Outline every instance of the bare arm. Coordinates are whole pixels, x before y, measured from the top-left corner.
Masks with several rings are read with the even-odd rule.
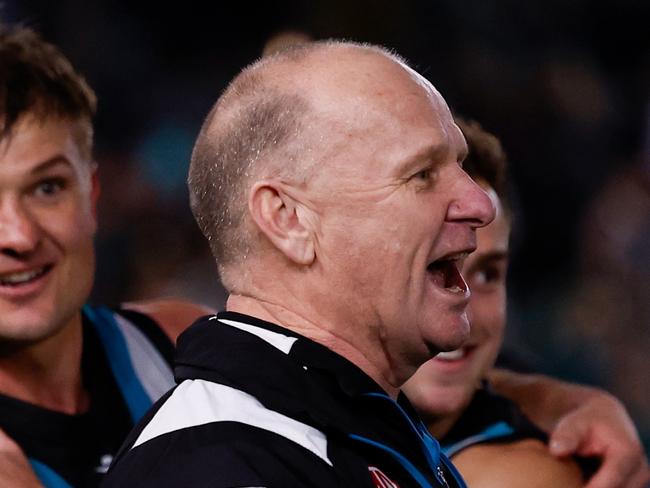
[[[161,328],[174,343],[180,334],[199,317],[215,313],[214,310],[208,307],[190,302],[176,299],[161,299],[145,301],[123,303],[123,308],[129,310],[133,310],[149,316],[159,324]]]
[[[16,488],[44,488],[36,476],[29,463],[25,455],[18,445],[9,437],[4,432],[0,430],[0,486]]]
[[[560,457],[574,454],[586,457],[596,457],[602,460],[600,468],[587,484],[587,488],[644,488],[650,479],[650,469],[637,433],[632,421],[621,402],[611,395],[599,389],[568,383],[541,375],[525,375],[503,370],[494,370],[490,375],[490,380],[497,392],[515,401],[536,424],[550,435],[549,448],[552,455]]]
[[[560,460],[551,456],[541,442],[534,440],[525,440],[506,444],[488,444],[474,446],[462,451],[452,459],[454,463],[464,477],[469,488],[545,488],[550,487],[579,488],[584,486],[581,473],[576,463],[569,459]]]

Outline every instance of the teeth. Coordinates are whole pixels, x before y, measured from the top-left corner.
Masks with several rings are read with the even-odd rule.
[[[462,348],[451,351],[441,352],[435,356],[437,359],[449,361],[457,360],[462,359],[465,355],[465,350]]]
[[[14,285],[23,283],[31,280],[43,273],[44,268],[38,268],[40,269],[8,274],[9,275],[0,276],[0,283],[5,284]]]
[[[447,256],[441,259],[441,261],[453,261],[465,259],[469,254],[468,252],[462,252]]]
[[[452,287],[449,287],[445,289],[453,293],[462,293],[463,291],[463,289],[457,285],[453,285]]]
[[[461,252],[455,254],[449,255],[441,258],[434,261],[429,264],[429,267],[433,266],[437,263],[439,263],[455,261],[463,260],[469,256],[469,252]]]

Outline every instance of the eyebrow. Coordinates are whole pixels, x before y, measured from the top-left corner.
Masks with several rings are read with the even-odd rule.
[[[509,251],[505,250],[497,250],[481,256],[477,258],[476,262],[472,266],[472,268],[476,267],[490,261],[499,261],[503,260],[508,259],[510,255]]]
[[[428,145],[418,151],[407,159],[399,166],[398,171],[401,173],[405,173],[418,168],[425,162],[435,160],[446,153],[448,149],[448,145],[443,143],[437,144]]]
[[[71,165],[70,161],[64,156],[60,154],[58,154],[36,165],[31,171],[32,174],[35,174],[44,172],[55,166],[62,165],[70,167]]]

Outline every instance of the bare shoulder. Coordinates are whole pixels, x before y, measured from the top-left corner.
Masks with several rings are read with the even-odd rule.
[[[214,310],[208,307],[179,299],[157,299],[137,302],[129,302],[122,304],[123,308],[129,310],[133,310],[149,316],[158,323],[163,331],[175,342],[179,334],[195,321],[199,317],[215,313]]]
[[[581,472],[577,464],[572,459],[560,460],[550,455],[546,446],[540,441],[529,439],[505,444],[492,444],[478,445],[464,450],[453,458],[453,462],[466,480],[469,488],[532,488],[554,486],[559,486],[570,488],[584,486]]]

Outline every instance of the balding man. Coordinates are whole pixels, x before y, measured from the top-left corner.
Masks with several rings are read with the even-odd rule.
[[[192,209],[214,252],[223,282],[230,293],[226,311],[196,323],[179,339],[176,374],[179,385],[161,399],[131,436],[108,477],[106,486],[163,486],[382,487],[465,486],[400,392],[400,387],[422,363],[440,351],[457,348],[469,335],[465,311],[470,293],[459,271],[459,262],[475,248],[475,230],[493,220],[495,210],[485,192],[461,169],[467,146],[442,97],[432,85],[395,56],[377,47],[330,42],[310,44],[253,64],[236,77],[210,113],[196,142],[189,177]]]

